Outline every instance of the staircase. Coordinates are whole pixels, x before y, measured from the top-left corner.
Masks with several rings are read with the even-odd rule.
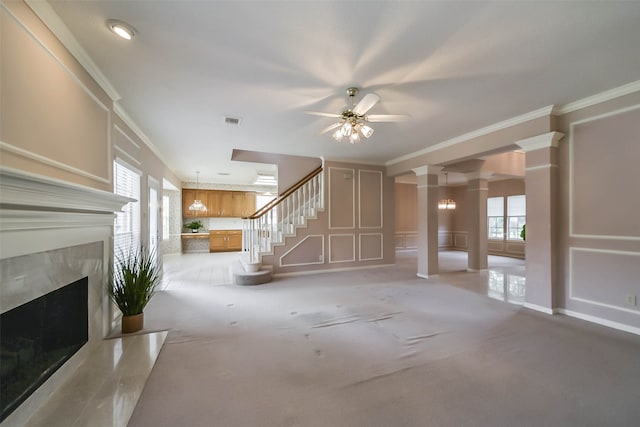
[[[255,270],[256,266],[260,266],[263,255],[273,254],[274,245],[283,245],[288,236],[295,236],[297,228],[306,226],[308,219],[317,218],[318,211],[324,211],[323,169],[321,165],[279,196],[250,216],[245,218],[243,222],[243,250],[246,255],[245,261],[248,270]],[[262,267],[259,271],[264,269],[269,267]]]

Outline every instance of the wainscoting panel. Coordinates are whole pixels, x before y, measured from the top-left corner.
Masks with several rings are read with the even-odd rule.
[[[396,249],[413,249],[417,248],[417,232],[397,232],[395,235]]]
[[[439,232],[438,235],[438,247],[441,248],[449,248],[453,246],[453,236],[451,232]]]
[[[359,235],[359,247],[360,261],[380,260],[383,259],[383,233],[363,233]]]
[[[467,236],[467,232],[459,232],[455,231],[454,230],[453,235],[454,248],[461,249],[467,249],[468,245]]]
[[[354,202],[355,194],[355,170],[350,168],[330,167],[328,176],[329,188],[329,229],[351,229],[355,228],[355,206]]]
[[[526,246],[524,242],[507,242],[507,248],[506,252],[509,254],[513,254],[521,256],[525,256],[525,250]]]
[[[355,261],[355,234],[333,234],[329,236],[329,263],[351,262]]]
[[[280,267],[305,265],[320,264],[324,264],[324,235],[309,235],[280,257]]]
[[[572,247],[570,251],[569,265],[570,269],[569,294],[570,299],[610,308],[622,311],[640,314],[640,306],[627,301],[628,296],[640,297],[640,287],[637,280],[640,275],[640,252],[633,252]]]
[[[382,171],[363,170],[359,170],[359,228],[382,228],[383,224],[383,188],[382,184],[383,176]]]
[[[488,251],[491,252],[503,252],[504,250],[504,241],[488,240]]]
[[[596,117],[571,124],[570,153],[570,234],[574,237],[591,237],[628,240],[640,240],[640,222],[634,213],[640,212],[640,199],[637,195],[637,184],[640,180],[640,168],[638,168],[638,156],[629,153],[637,153],[638,135],[638,124],[640,120],[640,105],[630,110],[616,112],[604,117]],[[603,200],[616,200],[616,208],[612,209],[607,203],[602,203]],[[615,141],[610,139],[615,134]]]

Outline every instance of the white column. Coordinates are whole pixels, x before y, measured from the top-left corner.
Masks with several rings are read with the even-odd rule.
[[[442,168],[435,166],[423,166],[418,168],[413,169],[417,177],[417,213],[418,217],[417,224],[418,269],[417,276],[424,278],[436,276],[439,272],[438,263],[438,173]]]
[[[488,266],[488,238],[487,209],[488,187],[488,179],[493,173],[489,172],[480,171],[466,174],[467,182],[467,197],[466,206],[468,241],[468,271],[479,271],[486,270]]]
[[[556,305],[557,280],[556,275],[556,269],[557,249],[556,245],[557,149],[558,143],[564,134],[557,132],[548,133],[516,142],[526,153],[525,184],[526,206],[526,288],[525,307],[552,314]]]

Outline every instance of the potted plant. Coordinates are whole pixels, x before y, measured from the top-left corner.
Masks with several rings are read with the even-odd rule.
[[[520,233],[520,237],[524,240],[522,241],[526,241],[526,223],[525,226],[524,224]]]
[[[189,223],[185,224],[184,223],[184,228],[191,229],[193,233],[197,233],[199,229],[204,228],[204,226],[200,220],[194,220]]]
[[[116,255],[114,273],[110,282],[109,291],[110,298],[122,312],[122,333],[131,333],[142,329],[144,325],[144,319],[143,310],[153,295],[160,280],[160,269],[156,261],[155,252],[147,250],[144,246],[137,249],[131,249],[127,253],[123,252]]]

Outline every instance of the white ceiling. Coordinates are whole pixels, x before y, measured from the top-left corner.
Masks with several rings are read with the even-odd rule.
[[[566,104],[640,79],[640,2],[592,1],[499,2],[411,1],[297,1],[49,1],[51,6],[121,96],[118,103],[149,138],[182,180],[193,180],[197,169],[203,182],[246,183],[253,177],[252,165],[230,162],[232,149],[237,149],[380,163],[477,129],[553,104]],[[410,114],[408,123],[374,123],[375,135],[364,144],[336,144],[329,134],[318,135],[333,119],[304,114],[305,109],[339,113],[347,103],[345,88],[354,85],[361,88],[361,95],[373,91],[383,99],[369,113],[374,114]],[[106,29],[106,18],[125,20],[139,32],[132,42],[123,42]],[[224,124],[225,114],[243,118],[239,127]]]

